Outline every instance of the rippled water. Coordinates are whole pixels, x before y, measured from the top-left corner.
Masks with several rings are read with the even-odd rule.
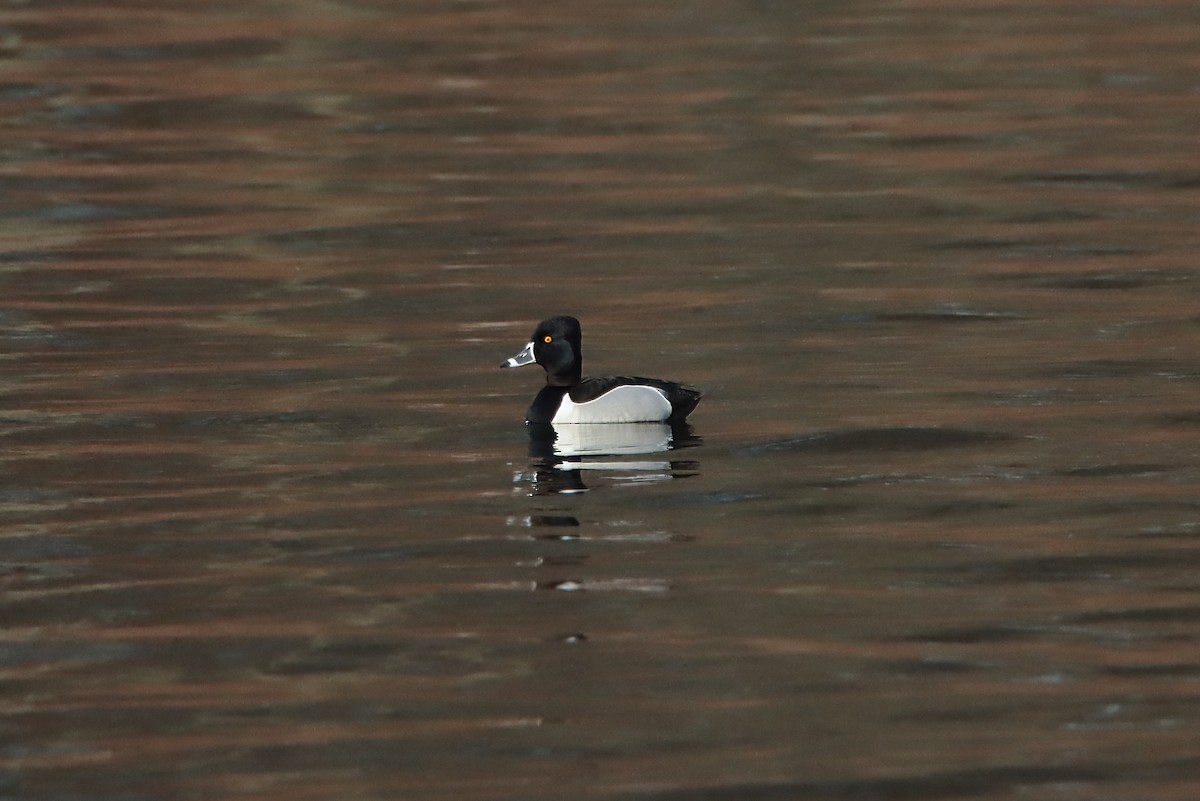
[[[12,3],[0,24],[0,420],[0,677],[0,796],[17,799],[782,799],[1193,799],[1200,784],[1200,373],[1198,301],[1200,14],[1192,3],[841,3],[211,2]],[[540,376],[496,369],[541,318],[562,312],[584,320],[586,368],[684,379],[707,392],[688,429],[546,444],[520,423]]]

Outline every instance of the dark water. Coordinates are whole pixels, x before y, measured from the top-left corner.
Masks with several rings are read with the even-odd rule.
[[[74,2],[10,3],[0,23],[0,454],[0,797],[18,799],[789,799],[1195,799],[1200,788],[1200,264],[1200,61],[1194,3],[707,2]],[[608,457],[533,452],[521,419],[539,375],[494,369],[550,313],[579,315],[590,369],[687,379],[708,394],[673,450]]]

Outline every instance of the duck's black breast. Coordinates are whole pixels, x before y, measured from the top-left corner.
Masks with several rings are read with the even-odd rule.
[[[569,388],[564,386],[553,386],[547,385],[541,389],[532,402],[527,412],[526,422],[536,424],[551,423],[561,404],[563,396],[567,394]]]

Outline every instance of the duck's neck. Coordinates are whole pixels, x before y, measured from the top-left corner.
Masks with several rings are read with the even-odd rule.
[[[582,374],[580,364],[574,366],[554,371],[547,371],[546,376],[546,382],[547,386],[560,387],[569,387],[580,383]]]

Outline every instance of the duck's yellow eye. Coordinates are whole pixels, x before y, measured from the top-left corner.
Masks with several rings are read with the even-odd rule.
[[[553,341],[553,337],[549,335],[547,335],[543,337],[543,342],[548,344],[552,342]]]

